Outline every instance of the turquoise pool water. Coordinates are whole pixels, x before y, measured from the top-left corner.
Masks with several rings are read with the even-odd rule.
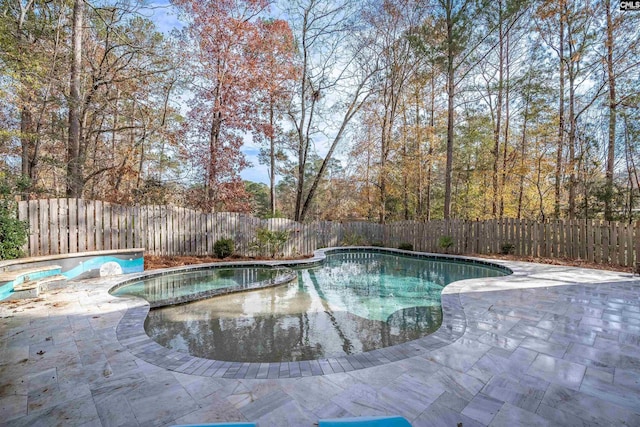
[[[284,362],[337,357],[381,348],[413,340],[435,332],[442,323],[441,291],[448,284],[461,279],[501,276],[508,274],[502,269],[486,265],[410,257],[390,254],[359,251],[329,254],[320,266],[299,269],[297,280],[289,284],[252,291],[221,296],[187,304],[165,307],[151,310],[145,322],[146,333],[161,345],[197,356],[219,360],[245,362]]]
[[[234,268],[214,268],[155,276],[119,287],[110,293],[115,296],[132,295],[141,297],[147,300],[153,307],[161,305],[168,305],[215,294],[216,290],[245,290],[251,285],[265,283],[271,283],[279,279],[290,270],[286,270],[274,268],[254,267],[236,267]]]

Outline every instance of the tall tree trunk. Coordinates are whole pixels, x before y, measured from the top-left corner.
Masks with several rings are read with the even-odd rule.
[[[632,142],[629,134],[628,121],[626,114],[624,117],[624,133],[625,153],[629,183],[628,206],[628,221],[630,225],[633,221],[634,203],[634,188],[640,190],[640,178],[638,172],[639,169],[635,163],[634,156],[634,145]]]
[[[528,124],[530,101],[530,94],[528,91],[523,102],[525,103],[524,108],[523,117],[520,159],[520,172],[519,189],[517,213],[517,218],[521,220],[522,214],[523,198],[524,192],[525,170],[525,164],[527,152],[526,147],[526,143]],[[530,84],[531,78],[530,75],[528,85]]]
[[[206,191],[205,195],[207,202],[207,208],[214,212],[218,201],[217,193],[218,177],[217,162],[217,158],[219,150],[220,140],[220,134],[222,123],[222,116],[220,111],[214,111],[210,133],[209,148],[209,152],[208,175],[206,183]]]
[[[33,124],[31,112],[26,102],[21,111],[20,120],[20,137],[22,152],[21,161],[22,177],[32,179],[33,172],[31,166],[31,161],[30,148],[32,144],[33,130]]]
[[[430,82],[431,89],[430,94],[430,109],[429,132],[429,144],[427,156],[427,172],[426,205],[426,221],[431,221],[431,193],[432,181],[433,159],[433,154],[435,142],[435,72],[432,66]]]
[[[408,126],[406,118],[406,109],[403,109],[402,143],[402,164],[405,171],[403,174],[403,197],[404,219],[409,221],[409,189],[408,172],[411,168],[408,162],[408,154],[407,143],[408,145],[407,130]],[[420,160],[418,156],[418,161]]]
[[[416,215],[418,219],[422,219],[423,215],[423,193],[424,177],[422,147],[422,138],[420,122],[419,97],[419,91],[416,87],[415,100],[415,142],[418,165],[418,181],[416,191],[417,206]]]
[[[33,118],[30,105],[31,101],[30,90],[28,86],[27,67],[23,65],[20,68],[20,90],[19,97],[21,105],[20,110],[20,132],[21,154],[21,170],[23,179],[35,180],[35,172],[32,167],[32,159],[31,154],[33,142]],[[21,1],[18,2],[20,9],[20,13],[17,24],[17,38],[16,42],[20,58],[27,57],[25,41],[24,26],[29,11],[33,5],[32,0],[25,4]],[[25,199],[29,197],[26,194]]]
[[[275,134],[273,130],[274,128],[274,107],[273,102],[270,102],[269,109],[269,120],[271,129],[270,140],[270,204],[271,216],[275,218],[276,212],[276,191],[275,182],[276,178],[275,169]]]
[[[577,73],[576,66],[573,60],[574,56],[574,42],[572,41],[573,33],[571,25],[568,22],[567,29],[569,52],[569,65],[567,69],[568,74],[569,92],[569,123],[568,144],[569,152],[568,156],[569,176],[569,194],[568,211],[569,219],[575,219],[576,215],[576,198],[577,182],[576,171],[577,167],[576,148],[577,121],[575,111],[575,96],[576,84],[575,82]]]
[[[503,219],[504,213],[504,203],[507,180],[507,164],[508,158],[509,136],[510,112],[509,106],[510,84],[509,43],[509,30],[506,31],[505,38],[505,59],[504,64],[506,77],[504,83],[505,106],[504,127],[504,138],[502,162],[501,187],[500,198],[499,217]]]
[[[380,206],[379,211],[379,223],[383,225],[386,221],[386,202],[387,192],[386,183],[387,174],[386,167],[388,148],[387,149],[389,142],[387,136],[387,127],[388,125],[387,120],[388,114],[385,108],[381,132],[381,143],[380,160],[379,183],[380,198],[379,199]]]
[[[496,107],[496,119],[494,131],[494,144],[492,153],[493,157],[492,184],[492,215],[495,219],[498,214],[499,185],[498,168],[500,154],[499,151],[501,131],[502,95],[503,97],[503,79],[504,57],[504,46],[502,20],[502,0],[499,0],[498,5],[499,9],[498,26],[499,48],[498,84],[498,89]]]
[[[616,115],[616,82],[613,67],[613,46],[614,42],[613,31],[613,25],[611,13],[611,0],[605,0],[606,22],[607,26],[606,37],[606,58],[607,72],[609,91],[609,120],[608,133],[607,156],[606,172],[605,195],[605,220],[609,221],[613,221],[613,211],[612,206],[613,200],[613,182],[615,158]]]
[[[82,45],[83,30],[84,0],[75,0],[73,10],[72,45],[72,58],[70,74],[70,85],[69,108],[68,119],[69,117],[69,129],[67,153],[67,197],[77,198],[81,197],[83,188],[82,161],[80,158],[80,150],[82,133],[81,124],[81,106],[82,102],[80,93],[81,85]]]
[[[444,219],[449,219],[451,216],[452,192],[453,168],[454,130],[454,99],[455,91],[454,44],[452,8],[453,6],[451,0],[447,2],[446,18],[447,34],[447,139],[446,156],[445,181]]]
[[[565,0],[559,0],[559,6],[560,10],[559,17],[560,21],[559,30],[559,45],[558,52],[560,65],[559,76],[559,121],[558,136],[556,158],[555,183],[555,193],[554,214],[555,218],[560,218],[561,190],[561,184],[563,172],[564,131],[564,86],[565,80],[564,43],[565,43],[564,36],[565,6]]]

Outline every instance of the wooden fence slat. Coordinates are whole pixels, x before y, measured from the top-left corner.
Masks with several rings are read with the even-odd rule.
[[[145,246],[148,252],[156,256],[154,241],[153,230],[153,206],[144,206],[144,215],[145,219],[144,219],[146,230],[145,236],[146,236],[145,242]]]
[[[126,214],[125,207],[120,205],[116,205],[117,219],[118,225],[116,229],[116,237],[115,241],[112,241],[112,246],[118,249],[124,249],[126,246]]]
[[[49,242],[49,216],[49,205],[48,200],[42,199],[38,201],[39,224],[40,246],[40,253],[44,255],[50,253],[49,251],[50,247]]]
[[[133,208],[129,206],[125,209],[126,233],[126,244],[122,247],[128,249],[136,247],[133,241],[133,228],[134,230],[133,221]]]
[[[105,223],[107,223],[104,218],[105,217],[104,204],[102,201],[93,201],[92,203],[84,203],[86,219],[86,229],[84,233],[87,241],[88,248],[92,248],[94,250],[101,250],[105,249],[105,240],[104,235]]]
[[[610,264],[610,229],[608,221],[604,221],[602,231],[602,242],[603,256],[602,254],[603,259],[602,261],[606,264]]]
[[[60,245],[59,241],[60,235],[60,222],[59,220],[60,216],[58,199],[49,199],[49,212],[50,246],[49,254],[55,255],[60,254]]]
[[[103,227],[102,232],[103,240],[102,242],[104,250],[111,250],[111,232],[112,228],[111,221],[111,204],[107,202],[104,202],[102,207],[103,211]]]
[[[635,227],[635,238],[633,239],[635,242],[635,258],[634,262],[635,264],[634,268],[636,268],[640,269],[640,220],[636,222]],[[640,273],[640,271],[637,272]]]
[[[416,251],[443,252],[438,242],[441,237],[448,236],[454,241],[449,253],[471,253],[488,254],[501,252],[504,244],[510,243],[517,255],[540,257],[564,257],[585,259],[591,262],[631,266],[640,259],[639,248],[640,223],[630,224],[592,220],[557,220],[541,222],[510,218],[470,221],[457,219],[424,221],[405,220],[387,224],[380,224],[361,221],[340,223],[327,221],[320,221],[302,224],[283,218],[264,220],[240,213],[208,213],[168,206],[140,206],[128,207],[97,201],[78,199],[44,199],[17,203],[18,218],[29,222],[29,238],[24,250],[31,256],[69,253],[92,250],[145,247],[148,253],[162,255],[212,255],[215,241],[222,237],[234,239],[238,254],[248,254],[251,243],[260,227],[289,232],[289,239],[280,252],[287,256],[309,254],[321,247],[338,246],[349,237],[367,244],[383,244],[390,247],[397,247],[402,243],[411,243]]]

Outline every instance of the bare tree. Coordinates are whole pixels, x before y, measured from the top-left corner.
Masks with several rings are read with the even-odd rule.
[[[368,36],[361,26],[359,2],[350,0],[331,2],[319,0],[301,0],[292,4],[287,11],[292,20],[291,24],[299,46],[299,75],[296,94],[288,113],[295,130],[296,136],[293,150],[297,156],[295,220],[303,221],[311,207],[318,187],[336,150],[347,131],[348,126],[371,94],[369,83],[379,70],[378,63],[369,43]],[[314,147],[314,140],[327,142],[328,149],[317,172],[307,187],[305,180],[309,157]]]

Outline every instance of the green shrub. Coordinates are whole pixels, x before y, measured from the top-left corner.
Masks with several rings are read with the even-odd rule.
[[[373,241],[375,242],[371,242],[370,246],[377,247],[384,247],[384,246],[383,242],[379,241]]]
[[[441,236],[439,240],[438,244],[443,250],[444,248],[445,253],[448,253],[448,249],[454,244],[453,240],[451,236]]]
[[[515,249],[515,245],[511,243],[504,243],[501,247],[501,254],[506,255],[513,253],[514,249]]]
[[[272,231],[266,228],[257,228],[256,239],[251,243],[250,248],[258,252],[259,255],[264,256],[268,255],[273,258],[282,253],[282,250],[289,238],[289,231]]]
[[[229,238],[222,238],[215,241],[213,249],[216,257],[223,259],[232,255],[234,251],[234,241]]]
[[[366,241],[364,237],[356,233],[352,233],[346,232],[343,236],[341,241],[340,244],[342,246],[360,246],[364,245]]]
[[[404,242],[399,244],[398,249],[402,250],[413,251],[413,246],[412,244],[407,242]]]
[[[18,220],[16,216],[16,207],[11,195],[15,189],[0,175],[0,260],[20,258],[25,255],[22,247],[26,244],[28,235],[28,226],[26,222]]]

